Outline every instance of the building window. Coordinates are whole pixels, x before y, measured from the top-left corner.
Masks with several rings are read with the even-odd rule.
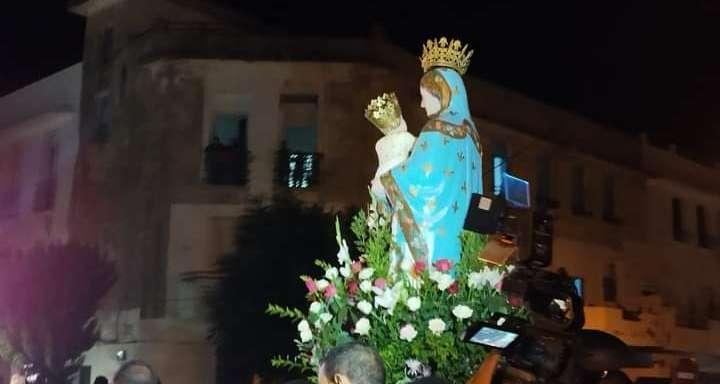
[[[319,155],[316,151],[316,144],[318,124],[318,95],[296,94],[280,96],[280,109],[284,134],[284,140],[278,153],[277,166],[277,179],[280,185],[296,189],[302,189],[310,187],[316,180],[318,171]]]
[[[603,181],[603,220],[614,223],[618,221],[616,216],[615,201],[615,178],[610,175],[606,175]]]
[[[19,176],[21,161],[21,149],[19,145],[12,145],[10,150],[3,150],[0,154],[0,218],[5,217],[13,217],[19,213],[20,193],[20,180]]]
[[[674,240],[679,241],[685,241],[685,234],[683,229],[682,208],[681,200],[678,198],[672,198],[672,214],[673,236]]]
[[[96,105],[96,130],[94,134],[95,139],[99,141],[103,141],[109,137],[112,123],[112,104],[109,91],[106,90],[98,93],[95,99]]]
[[[550,169],[550,160],[546,155],[537,159],[536,190],[536,204],[543,207],[548,205],[551,198],[550,195],[551,184],[550,179],[551,170]]]
[[[114,32],[112,28],[106,28],[103,32],[99,50],[100,62],[103,65],[107,64],[111,61],[113,53],[114,37]]]
[[[57,182],[56,174],[57,158],[57,144],[54,135],[48,135],[42,155],[44,156],[44,164],[39,170],[40,176],[35,190],[34,201],[34,210],[39,212],[49,210],[54,207]]]
[[[590,213],[587,208],[586,203],[585,178],[585,169],[581,166],[578,165],[573,167],[572,174],[572,210],[575,215],[589,215]]]
[[[698,205],[696,208],[697,230],[698,242],[698,246],[705,248],[709,248],[708,234],[707,231],[704,206]]]
[[[209,145],[205,148],[205,179],[208,184],[219,185],[244,185],[247,181],[249,158],[247,139],[247,116],[235,114],[220,114],[215,117]]]

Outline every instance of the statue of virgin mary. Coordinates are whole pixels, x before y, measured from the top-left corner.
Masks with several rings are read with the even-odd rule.
[[[462,47],[460,41],[442,38],[438,40],[428,40],[424,47],[421,62],[424,72],[420,82],[421,107],[425,109],[428,119],[415,142],[407,159],[382,175],[380,179],[392,208],[393,220],[392,228],[393,236],[398,248],[393,258],[395,263],[400,262],[401,268],[407,270],[416,261],[424,261],[429,265],[441,259],[451,260],[453,266],[459,261],[461,250],[460,237],[472,193],[482,193],[481,147],[476,129],[470,114],[465,86],[461,77],[467,69],[472,51],[466,53],[467,45]]]

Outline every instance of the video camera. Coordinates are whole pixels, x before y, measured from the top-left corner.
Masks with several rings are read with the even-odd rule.
[[[525,308],[528,319],[501,314],[495,314],[485,321],[471,326],[466,333],[465,341],[501,350],[505,360],[505,375],[524,382],[557,383],[567,384],[582,383],[600,383],[609,372],[623,374],[618,370],[624,366],[630,353],[629,349],[622,341],[607,333],[582,329],[585,323],[582,279],[571,277],[562,269],[556,273],[543,269],[552,263],[552,217],[546,212],[538,212],[535,216],[540,218],[541,229],[535,231],[541,240],[537,247],[532,247],[529,255],[517,263],[516,267],[502,280],[502,292],[512,306]],[[500,245],[515,241],[517,234],[511,232],[513,216],[506,208],[521,209],[530,209],[528,182],[506,174],[504,178],[505,196],[491,196],[473,195],[465,224],[465,229],[488,235]],[[496,251],[479,256],[484,260],[498,264],[508,261],[507,253],[497,258],[502,252]]]

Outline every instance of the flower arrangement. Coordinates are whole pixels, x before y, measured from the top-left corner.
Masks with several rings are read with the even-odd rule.
[[[418,260],[408,271],[391,271],[390,256],[393,246],[389,219],[373,200],[367,210],[358,212],[350,226],[357,240],[355,245],[361,256],[352,260],[347,242],[340,234],[339,225],[336,221],[336,231],[339,250],[336,264],[315,261],[323,271],[322,277],[301,276],[308,291],[309,308],[307,312],[270,304],[267,310],[269,314],[285,317],[297,322],[299,337],[296,341],[299,353],[296,357],[273,358],[273,366],[297,370],[316,377],[319,360],[332,347],[353,340],[365,342],[378,350],[385,364],[387,383],[401,383],[432,373],[453,382],[465,382],[485,357],[484,348],[462,341],[464,332],[471,323],[483,319],[496,312],[510,313],[512,309],[498,289],[505,269],[487,265],[476,257],[485,245],[486,237],[469,232],[462,233],[462,256],[457,266],[446,259],[438,260],[430,265]]]

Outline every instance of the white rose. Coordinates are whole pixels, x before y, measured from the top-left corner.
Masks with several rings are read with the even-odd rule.
[[[452,311],[453,315],[457,318],[461,320],[463,320],[471,317],[473,313],[473,310],[467,306],[463,305],[456,305]]]
[[[338,277],[338,269],[334,267],[330,268],[328,268],[325,273],[325,277],[329,280],[333,280]]]
[[[372,288],[372,284],[369,280],[365,280],[361,282],[359,286],[361,291],[367,293],[371,292],[373,287]]]
[[[350,275],[351,277],[352,271],[351,266],[348,264],[345,265],[339,269],[340,274],[345,278],[348,278]]]
[[[316,314],[317,314],[322,310],[323,306],[321,303],[317,302],[312,302],[309,308],[309,310],[310,312]]]
[[[372,304],[365,300],[361,300],[357,305],[357,308],[363,313],[366,315],[370,314],[372,310]]]
[[[418,310],[419,309],[421,305],[421,301],[419,297],[417,297],[413,296],[413,297],[408,298],[406,302],[406,305],[410,311],[414,312]]]
[[[445,274],[437,271],[430,272],[430,279],[436,282],[438,286],[438,289],[442,291],[446,290],[449,286],[453,284],[454,280],[449,274]]]
[[[323,313],[319,316],[320,320],[324,323],[326,323],[330,322],[330,319],[331,321],[333,317],[334,316],[328,313]]]
[[[360,335],[367,335],[370,329],[370,324],[368,319],[364,317],[363,317],[356,322],[355,327],[353,332]]]
[[[432,333],[438,336],[442,334],[445,330],[446,329],[446,325],[444,321],[438,318],[435,318],[428,321],[428,327]]]
[[[417,336],[418,332],[417,332],[412,324],[407,324],[401,328],[400,331],[400,339],[403,340],[410,342]]]
[[[361,270],[359,274],[359,278],[362,280],[366,280],[371,278],[372,277],[374,273],[374,269],[372,268],[365,268]]]
[[[329,282],[328,281],[324,279],[319,279],[321,280],[316,281],[316,287],[318,291],[323,291],[329,286]]]

